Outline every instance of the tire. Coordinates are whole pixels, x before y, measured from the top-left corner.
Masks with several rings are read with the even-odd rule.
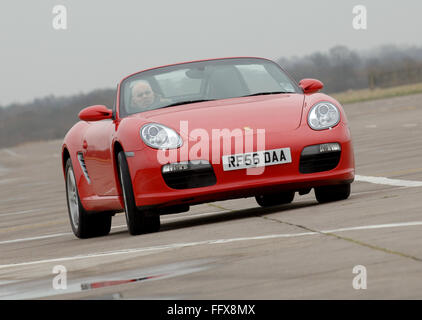
[[[287,204],[291,203],[294,199],[295,193],[294,191],[288,191],[279,193],[259,195],[255,197],[255,198],[258,204],[262,207],[269,207],[278,205]]]
[[[325,203],[343,200],[347,199],[350,195],[351,191],[351,185],[350,183],[348,184],[334,185],[318,187],[315,188],[315,194],[316,198],[319,203]]]
[[[81,203],[72,164],[70,157],[66,162],[65,173],[66,195],[70,223],[74,234],[79,238],[89,238],[93,237],[104,236],[110,233],[112,217],[110,213],[105,212],[89,213],[84,209]]]
[[[126,220],[129,232],[132,235],[137,235],[145,233],[156,232],[160,230],[160,217],[158,213],[145,210],[139,210],[136,205],[128,164],[126,158],[125,154],[122,150],[118,155],[118,166],[119,178],[123,196]]]

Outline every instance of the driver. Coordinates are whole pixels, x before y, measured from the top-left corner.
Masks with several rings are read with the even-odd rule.
[[[130,112],[139,112],[143,111],[152,110],[156,108],[158,104],[163,103],[161,102],[166,102],[167,99],[161,99],[161,97],[153,91],[148,81],[143,80],[139,80],[134,83],[131,89],[131,95]]]

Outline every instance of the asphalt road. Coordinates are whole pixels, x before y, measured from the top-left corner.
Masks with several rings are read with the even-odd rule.
[[[115,215],[110,236],[80,241],[72,234],[68,220],[60,158],[60,141],[41,142],[0,150],[0,299],[272,299],[422,299],[422,94],[344,106],[351,124],[355,150],[357,179],[352,186],[352,195],[348,200],[319,206],[312,193],[305,196],[296,196],[293,204],[267,209],[260,209],[253,198],[234,200],[196,206],[186,213],[161,217],[162,230],[157,233],[132,237],[127,231],[123,214]],[[66,283],[63,273],[53,273],[55,265],[66,268]],[[66,285],[67,289],[53,289],[53,283]]]

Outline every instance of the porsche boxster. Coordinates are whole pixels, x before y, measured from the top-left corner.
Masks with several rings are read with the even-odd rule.
[[[308,194],[313,188],[317,202],[322,203],[348,199],[354,177],[354,157],[351,136],[345,112],[339,102],[320,91],[323,87],[322,82],[314,79],[305,79],[297,83],[276,62],[262,58],[243,57],[195,61],[164,66],[141,71],[128,76],[121,80],[117,87],[114,106],[110,109],[103,105],[89,106],[79,113],[79,120],[65,136],[62,148],[62,160],[70,225],[75,235],[80,238],[107,235],[110,231],[112,218],[115,213],[124,211],[129,232],[133,235],[157,231],[160,227],[160,215],[185,212],[193,205],[228,199],[254,197],[260,206],[267,207],[291,203],[296,193],[300,195]]]

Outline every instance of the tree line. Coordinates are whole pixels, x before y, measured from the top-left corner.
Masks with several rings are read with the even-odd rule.
[[[304,78],[317,78],[325,84],[323,92],[332,93],[358,89],[391,86],[422,81],[422,47],[415,47],[399,48],[395,46],[384,46],[368,51],[358,52],[343,46],[336,46],[325,52],[318,52],[299,57],[281,58],[276,61],[298,81]],[[0,108],[0,148],[12,146],[26,142],[54,139],[62,139],[66,133],[78,120],[77,116],[80,110],[87,106],[97,104],[103,104],[111,108],[115,97],[115,89],[101,89],[85,94],[79,94],[66,97],[57,97],[53,95],[33,100],[31,103],[15,104]]]
[[[0,147],[8,147],[31,141],[38,141],[63,138],[66,133],[78,120],[78,114],[84,107],[97,104],[103,104],[111,108],[113,104],[115,96],[115,89],[101,89],[85,94],[80,94],[67,97],[61,97],[49,96],[39,99],[34,99],[32,102],[23,104],[12,104],[5,108],[0,108]]]
[[[335,93],[350,90],[369,88],[394,86],[411,83],[422,82],[422,47],[416,47],[400,48],[392,45],[388,45],[367,51],[359,52],[351,50],[344,46],[337,46],[332,48],[326,52],[316,52],[306,56],[287,58],[281,58],[276,61],[297,80],[305,78],[316,78],[320,80],[324,83],[324,92],[329,93]]]

